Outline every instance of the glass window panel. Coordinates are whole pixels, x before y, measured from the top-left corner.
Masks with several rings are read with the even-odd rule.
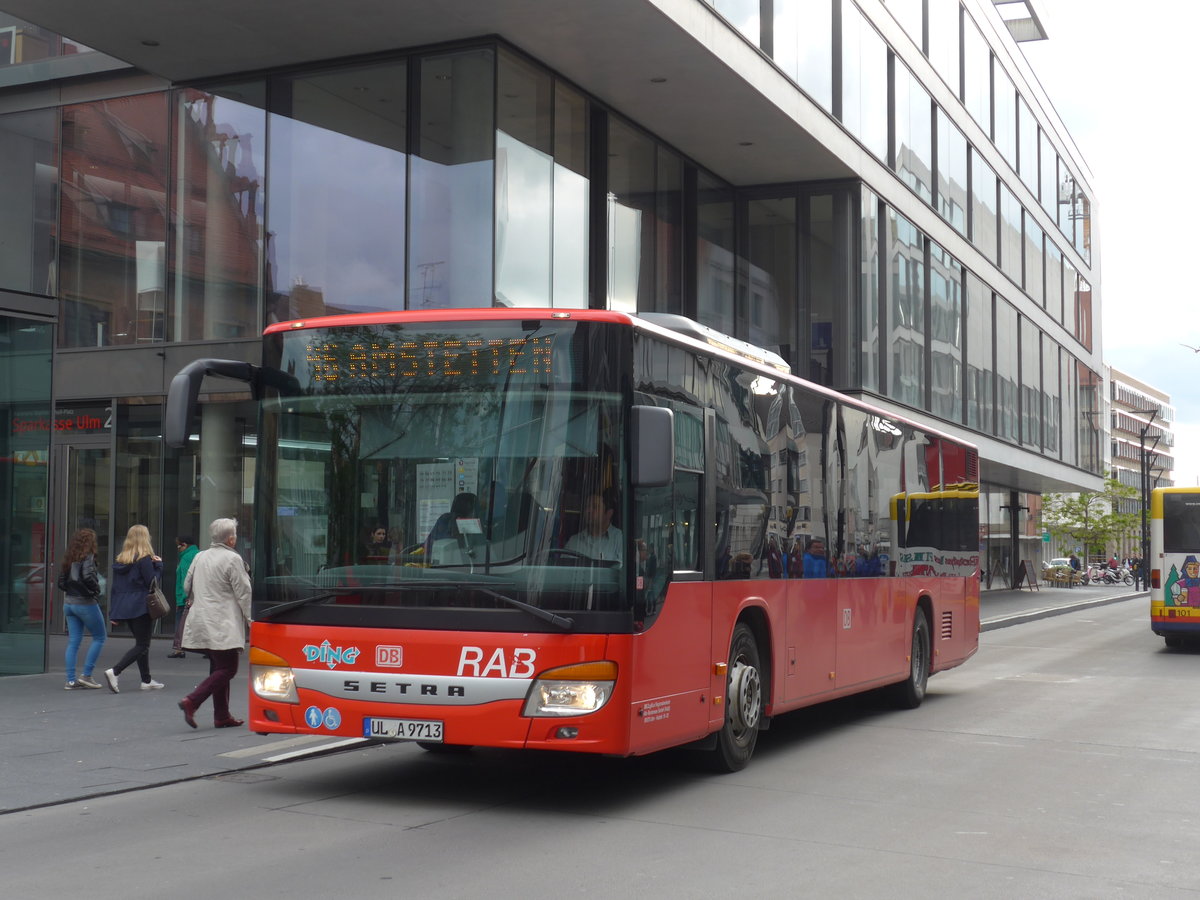
[[[172,192],[172,218],[175,236],[168,261],[168,274],[171,292],[167,332],[172,341],[217,340],[256,336],[262,328],[261,303],[266,135],[265,83],[225,86],[214,92],[190,89],[175,92]]]
[[[938,209],[943,218],[962,234],[967,234],[968,148],[966,139],[942,109],[938,107],[937,114],[938,165]]]
[[[495,294],[497,303],[508,306],[551,307],[552,236],[555,170],[553,155],[553,83],[549,74],[508,52],[500,52],[497,73],[495,209]]]
[[[553,306],[585,309],[588,304],[589,204],[589,174],[587,150],[589,137],[587,100],[579,93],[557,82],[554,91],[555,112],[554,120],[553,283]]]
[[[1045,260],[1046,309],[1060,324],[1064,322],[1063,314],[1063,254],[1051,239],[1047,238],[1045,242],[1046,251]]]
[[[1090,266],[1091,260],[1090,246],[1091,242],[1090,199],[1077,183],[1074,198],[1074,232],[1075,248]]]
[[[760,0],[708,0],[715,9],[755,46],[759,46],[761,41],[760,20]]]
[[[735,265],[734,225],[732,191],[730,186],[701,171],[697,180],[697,318],[699,322],[727,334],[738,336],[734,299]]]
[[[488,304],[493,294],[493,145],[495,138],[493,119],[493,51],[480,49],[421,59],[420,66],[420,130],[417,155],[411,159],[411,222],[408,266],[409,308],[448,307],[474,307]]]
[[[1074,240],[1074,225],[1075,179],[1064,163],[1060,160],[1058,172],[1059,177],[1057,219],[1060,230],[1070,245]]]
[[[0,288],[51,296],[56,292],[53,283],[56,227],[55,202],[58,186],[57,110],[49,109],[0,116],[0,178],[6,186],[4,201],[0,206]]]
[[[922,200],[932,203],[932,113],[931,98],[913,74],[901,64],[896,64],[895,127],[895,168],[902,180],[912,188]]]
[[[930,61],[954,94],[960,97],[960,9],[959,0],[928,0],[927,6],[929,38],[928,43]]]
[[[994,95],[994,110],[993,121],[994,127],[993,142],[1002,155],[1015,170],[1017,166],[1017,97],[1014,84],[1002,67],[998,59],[993,59]]]
[[[861,235],[862,257],[860,261],[860,309],[856,324],[857,352],[852,353],[852,363],[862,368],[853,373],[859,377],[852,379],[852,383],[859,384],[864,390],[882,392],[879,374],[879,355],[881,351],[880,318],[880,282],[879,202],[877,196],[863,188],[861,204]]]
[[[657,149],[658,180],[656,194],[657,226],[657,255],[655,301],[654,309],[679,314],[684,312],[682,295],[683,193],[684,166],[681,158],[660,145]]]
[[[57,599],[53,590],[54,562],[47,561],[45,544],[51,428],[25,427],[30,422],[48,423],[52,420],[51,401],[52,324],[0,315],[0,419],[0,457],[7,461],[0,468],[0,519],[4,524],[4,537],[0,544],[0,641],[5,648],[0,657],[0,675],[42,673],[46,630]],[[33,464],[12,464],[12,459]]]
[[[1022,316],[1021,323],[1021,439],[1023,445],[1036,449],[1041,447],[1042,381],[1041,374],[1041,336],[1036,324]]]
[[[404,308],[407,115],[407,66],[401,62],[283,78],[273,81],[270,149],[271,189],[268,196],[271,290],[269,321],[381,309]],[[446,279],[446,264],[427,274]],[[435,230],[437,219],[423,223],[422,232]],[[422,205],[414,204],[414,214],[420,222]],[[416,278],[413,287],[431,284]],[[433,291],[421,297],[438,299]]]
[[[1078,416],[1077,423],[1079,432],[1078,465],[1087,471],[1099,474],[1102,467],[1102,461],[1100,449],[1103,425],[1102,395],[1103,379],[1096,373],[1087,368],[1082,362],[1077,362],[1076,371],[1078,382]]]
[[[1042,338],[1043,354],[1043,384],[1042,407],[1044,443],[1044,451],[1051,456],[1057,456],[1059,452],[1061,417],[1061,399],[1059,383],[1060,374],[1059,357],[1060,347],[1043,334]]]
[[[925,357],[926,342],[924,237],[916,227],[901,215],[888,209],[888,244],[890,285],[889,322],[890,340],[889,387],[888,395],[897,401],[919,409],[925,408],[925,390],[926,386]]]
[[[797,266],[797,204],[794,196],[749,200],[746,205],[747,235],[747,293],[748,339],[751,343],[777,352],[790,362],[796,357],[794,339],[796,325],[795,316],[798,303],[796,280]]]
[[[1022,274],[1022,206],[1010,189],[1000,181],[1000,243],[1001,267],[1005,274],[1017,284],[1021,284]]]
[[[884,41],[850,0],[842,0],[843,59],[842,64],[842,122],[863,144],[867,150],[881,160],[888,158],[888,48]]]
[[[962,419],[963,331],[962,265],[939,245],[930,241],[931,349],[931,366],[932,413],[945,419],[957,422]]]
[[[1019,439],[1019,403],[1018,394],[1019,372],[1019,331],[1018,314],[1012,305],[1001,299],[997,299],[996,310],[995,348],[997,437],[1016,443]]]
[[[821,194],[808,198],[809,220],[807,263],[807,322],[804,330],[808,336],[807,365],[802,360],[793,369],[816,383],[831,385],[834,380],[834,365],[837,346],[834,342],[836,298],[843,296],[844,291],[839,288],[838,259],[842,257],[836,237],[841,231],[837,224],[842,202],[842,195]]]
[[[154,93],[63,107],[61,203],[60,208],[60,347],[78,347],[137,344],[164,340],[167,167],[167,93]]]
[[[1050,216],[1052,221],[1056,220],[1057,212],[1057,154],[1052,143],[1045,132],[1041,132],[1039,162],[1040,166],[1039,195],[1043,208]]]
[[[29,65],[61,57],[95,52],[90,48],[76,41],[8,14],[0,11],[0,67],[20,66]]]
[[[1061,320],[1065,328],[1074,336],[1078,335],[1077,320],[1077,289],[1078,273],[1072,262],[1063,253],[1062,257],[1063,273],[1063,316]]]
[[[827,110],[832,110],[833,27],[832,20],[834,0],[814,0],[802,3],[791,2],[774,4],[773,54],[775,63],[814,100]]]
[[[966,314],[967,348],[966,375],[967,425],[982,432],[991,433],[993,426],[992,416],[993,388],[993,355],[992,334],[993,296],[991,290],[972,273],[967,272]]]
[[[1082,345],[1090,351],[1092,347],[1092,298],[1090,284],[1079,274],[1075,280],[1076,336]]]
[[[1043,248],[1044,233],[1028,210],[1023,212],[1024,218],[1025,252],[1024,277],[1024,287],[1027,294],[1040,305],[1045,305],[1045,293],[1044,288],[1045,270]]]
[[[1018,166],[1020,177],[1036,197],[1038,193],[1038,176],[1039,172],[1038,151],[1038,127],[1032,111],[1023,99],[1018,98],[1018,126],[1019,148]]]
[[[991,118],[990,49],[971,17],[964,13],[963,20],[963,72],[964,88],[963,101],[968,111],[985,133],[991,134]]]
[[[1061,433],[1062,447],[1060,457],[1063,461],[1071,465],[1078,465],[1078,391],[1075,379],[1075,361],[1068,352],[1063,351],[1060,355],[1060,388],[1062,393],[1061,402]]]
[[[156,554],[164,555],[174,535],[167,536],[162,533],[162,406],[158,403],[144,403],[141,397],[120,401],[116,411],[116,417],[113,524],[115,532],[110,539],[114,553],[120,552],[127,528],[134,524],[144,525],[150,532],[150,538]],[[243,515],[243,498],[240,488],[230,493],[231,504],[220,513],[247,523],[252,517],[251,508],[247,506]],[[235,439],[226,431],[223,435],[231,444]],[[240,445],[242,435],[238,433],[236,440]]]
[[[971,239],[976,248],[994,263],[997,259],[997,179],[995,173],[974,148],[971,148],[971,190],[972,200]]]
[[[655,144],[648,136],[614,117],[610,117],[608,145],[608,308],[631,312],[654,308],[656,169]]]
[[[923,49],[923,0],[886,0],[886,6],[903,28],[918,49]]]

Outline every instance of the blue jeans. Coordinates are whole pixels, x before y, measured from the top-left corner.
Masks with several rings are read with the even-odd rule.
[[[65,655],[66,677],[68,682],[76,681],[76,668],[77,654],[82,641],[85,627],[91,636],[91,641],[85,660],[82,675],[91,677],[102,648],[107,638],[105,622],[99,604],[78,604],[64,603],[64,615],[69,634]]]

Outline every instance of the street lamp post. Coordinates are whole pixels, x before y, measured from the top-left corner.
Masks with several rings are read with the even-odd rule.
[[[1149,539],[1147,515],[1150,492],[1150,468],[1148,461],[1146,446],[1146,436],[1159,409],[1157,407],[1151,410],[1142,411],[1150,414],[1148,419],[1140,430],[1141,517],[1141,564],[1138,571],[1138,590],[1144,590],[1147,584],[1146,575],[1149,564]],[[1156,446],[1161,435],[1155,439],[1154,446]]]

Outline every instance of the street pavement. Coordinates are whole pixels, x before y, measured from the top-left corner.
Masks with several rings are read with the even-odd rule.
[[[119,695],[106,689],[64,691],[65,634],[50,636],[50,670],[47,674],[0,677],[0,814],[200,778],[228,776],[302,756],[329,753],[364,743],[362,739],[313,736],[255,735],[245,727],[213,729],[211,701],[198,712],[196,731],[187,726],[176,703],[209,673],[207,660],[193,653],[182,659],[169,659],[170,638],[153,640],[150,661],[153,677],[165,684],[164,690],[140,691],[136,665],[122,674]],[[1145,598],[1147,594],[1122,585],[1052,588],[1043,585],[1040,590],[986,591],[981,599],[982,627],[984,631],[1106,604]],[[103,671],[129,648],[131,638],[121,631],[107,639],[94,678],[104,685]],[[231,699],[233,716],[246,718],[247,663],[243,656]]]

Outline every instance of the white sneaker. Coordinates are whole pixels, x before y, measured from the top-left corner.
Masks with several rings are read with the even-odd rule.
[[[154,680],[149,681],[151,682],[143,682],[140,687],[142,691],[149,690],[158,690],[164,688],[164,684]]]
[[[114,670],[110,668],[105,670],[103,674],[108,686],[109,690],[114,693],[119,693],[118,678]]]

